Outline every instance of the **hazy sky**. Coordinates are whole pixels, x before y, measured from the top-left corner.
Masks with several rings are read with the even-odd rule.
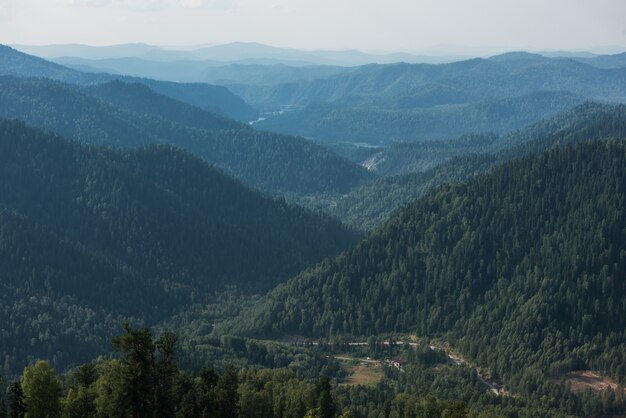
[[[194,45],[240,41],[252,41],[279,46],[303,48],[426,51],[452,45],[494,50],[531,49],[581,49],[602,46],[626,46],[626,0],[270,0],[0,0],[0,43],[26,44],[75,43],[102,45],[133,42],[142,42],[159,45]]]

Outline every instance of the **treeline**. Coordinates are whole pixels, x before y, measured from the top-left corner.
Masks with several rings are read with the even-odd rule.
[[[626,261],[626,141],[613,139],[557,148],[537,157],[530,157],[500,166],[489,173],[462,184],[441,187],[403,209],[368,238],[350,250],[277,287],[226,329],[247,335],[278,336],[288,334],[314,337],[342,335],[370,336],[383,333],[411,331],[423,336],[446,335],[453,345],[515,391],[534,391],[523,387],[526,376],[536,374],[547,379],[569,370],[592,369],[626,383],[626,335],[623,329]]]
[[[299,379],[287,369],[236,369],[228,364],[221,372],[211,367],[203,367],[197,374],[184,371],[177,366],[177,336],[167,330],[155,339],[147,328],[132,328],[125,324],[123,334],[112,339],[112,347],[117,353],[117,358],[84,364],[63,375],[57,375],[47,361],[39,360],[25,368],[20,378],[8,384],[6,394],[0,397],[0,416],[13,418],[36,417],[56,418],[123,417],[200,418],[204,417],[231,418],[313,418],[384,417],[403,418],[470,417],[496,417],[491,413],[480,414],[468,407],[465,402],[457,400],[439,400],[432,396],[420,397],[396,393],[385,388],[363,387],[343,388],[327,377],[322,376],[312,382]]]
[[[112,339],[114,359],[102,359],[81,365],[64,374],[57,374],[47,361],[37,360],[25,368],[21,375],[0,384],[0,408],[0,417],[156,417],[197,418],[206,417],[259,418],[282,417],[305,418],[368,418],[372,417],[389,418],[492,418],[513,416],[523,418],[563,418],[570,415],[599,415],[620,412],[620,403],[605,396],[601,398],[588,394],[580,397],[569,392],[565,386],[543,385],[550,388],[526,401],[516,396],[493,396],[472,369],[450,363],[442,352],[430,349],[425,343],[413,348],[369,345],[371,356],[381,350],[400,355],[404,364],[402,368],[384,367],[384,379],[373,385],[344,385],[322,374],[313,378],[303,378],[284,368],[261,368],[235,367],[230,364],[217,368],[208,362],[194,373],[180,367],[180,356],[184,354],[174,333],[164,330],[156,339],[147,328],[132,328],[125,324],[123,334]],[[559,390],[570,397],[558,397]]]
[[[176,364],[177,339],[175,334],[166,331],[154,340],[148,329],[133,329],[125,325],[124,334],[112,339],[112,347],[121,354],[118,359],[85,364],[64,376],[57,376],[47,362],[40,360],[25,368],[22,377],[9,385],[8,396],[0,413],[8,414],[12,417],[164,417],[187,417],[191,418],[212,417],[303,417],[309,412],[310,416],[334,417],[338,415],[329,378],[320,378],[318,385],[303,383],[287,370],[236,370],[229,365],[220,373],[211,368],[204,368],[196,375],[179,370]]]

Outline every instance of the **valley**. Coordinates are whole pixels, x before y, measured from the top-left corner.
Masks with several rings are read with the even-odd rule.
[[[0,45],[0,418],[519,418],[612,417],[626,414],[626,62],[622,54],[506,52],[488,55],[430,56],[401,52],[301,50],[239,42],[178,49],[141,44],[106,46],[68,45]],[[144,3],[130,14],[165,12],[182,7],[200,15],[211,8],[205,3]]]

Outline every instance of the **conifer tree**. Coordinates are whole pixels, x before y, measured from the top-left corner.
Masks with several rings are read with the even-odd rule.
[[[218,416],[221,418],[237,418],[238,414],[238,402],[239,398],[238,389],[238,377],[236,371],[232,365],[228,365],[220,377],[216,387],[218,407]]]
[[[332,394],[332,386],[330,380],[327,376],[321,376],[316,389],[317,393],[318,401],[319,413],[318,411],[319,418],[334,418],[336,411],[336,404]]]
[[[16,381],[11,384],[8,391],[9,393],[10,418],[24,418],[27,410],[24,401],[24,396],[23,392],[22,387],[19,381]]]
[[[173,394],[173,389],[175,380],[178,370],[175,364],[175,356],[177,345],[177,336],[171,332],[164,332],[154,344],[156,350],[155,367],[155,416],[158,418],[174,418],[175,412]]]
[[[135,418],[151,417],[154,406],[154,347],[150,331],[146,328],[136,330],[130,328],[129,324],[123,324],[124,334],[112,339],[112,344],[114,349],[123,353],[124,357],[122,362],[121,381],[123,397],[119,400],[121,404],[118,410]]]

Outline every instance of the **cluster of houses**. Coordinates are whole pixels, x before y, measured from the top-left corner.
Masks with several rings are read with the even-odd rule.
[[[390,358],[392,359],[387,359],[383,360],[383,364],[385,364],[396,368],[401,370],[402,369],[404,364],[403,360],[402,360],[398,358]]]

